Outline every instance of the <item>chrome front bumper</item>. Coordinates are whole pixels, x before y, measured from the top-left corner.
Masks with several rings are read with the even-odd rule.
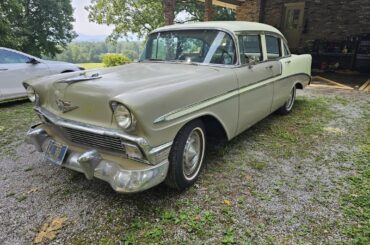
[[[115,191],[125,193],[132,193],[142,191],[150,188],[162,182],[166,177],[169,165],[168,158],[155,165],[146,164],[147,167],[133,170],[134,169],[126,169],[116,162],[109,161],[103,158],[101,154],[95,149],[90,149],[84,152],[79,152],[69,149],[68,153],[61,166],[72,169],[76,171],[84,173],[87,179],[98,178],[108,182]],[[35,146],[39,152],[45,152],[52,137],[38,124],[31,127],[26,136],[26,142]],[[149,150],[149,152],[154,152],[159,154],[163,151],[166,156],[169,146],[165,145]]]

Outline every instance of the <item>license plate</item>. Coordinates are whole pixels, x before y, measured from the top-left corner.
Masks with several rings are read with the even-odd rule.
[[[49,143],[49,144],[45,153],[45,156],[46,160],[47,160],[58,165],[60,165],[62,164],[67,152],[68,148],[68,146],[63,145],[57,142],[51,140]]]

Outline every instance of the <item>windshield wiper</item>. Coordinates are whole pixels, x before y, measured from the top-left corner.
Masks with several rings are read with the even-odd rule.
[[[150,59],[146,59],[144,60],[155,61],[167,61],[163,59],[152,58],[148,58]]]

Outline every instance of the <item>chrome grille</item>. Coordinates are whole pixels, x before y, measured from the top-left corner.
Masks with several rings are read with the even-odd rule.
[[[65,133],[67,139],[74,143],[80,144],[83,145],[90,147],[98,148],[106,150],[113,151],[127,155],[126,154],[126,152],[124,146],[123,146],[120,138],[104,135],[97,134],[89,132],[74,129],[65,127],[62,127],[62,129]]]

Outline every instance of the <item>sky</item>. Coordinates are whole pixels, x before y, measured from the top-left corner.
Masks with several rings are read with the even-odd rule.
[[[87,6],[90,4],[91,0],[72,0],[72,6],[74,10],[73,14],[75,19],[74,26],[74,30],[79,34],[91,36],[107,36],[112,33],[113,27],[114,26],[100,25],[93,22],[89,22],[88,16],[89,12],[85,10],[85,6]],[[180,12],[176,17],[177,20],[183,21],[188,20],[189,16],[188,14],[184,12]]]
[[[88,11],[86,11],[84,7],[89,5],[90,4],[90,0],[72,0],[72,6],[74,9],[74,16],[75,20],[74,25],[74,29],[78,34],[89,35],[93,35],[91,36],[98,35],[107,36],[112,32],[113,28],[113,26],[101,25],[91,22],[89,22],[88,17]]]
[[[85,10],[85,6],[88,6],[92,0],[72,0],[72,6],[74,10],[74,16],[75,20],[74,25],[74,29],[80,37],[76,40],[83,41],[100,41],[104,40],[107,36],[111,34],[114,28],[113,26],[101,25],[93,22],[89,22],[88,17],[88,11]],[[190,16],[185,12],[181,12],[176,16],[176,20],[183,21],[187,20]],[[137,38],[133,34],[130,39],[134,40]],[[88,36],[94,36],[91,40]],[[98,35],[100,37],[94,37]]]

